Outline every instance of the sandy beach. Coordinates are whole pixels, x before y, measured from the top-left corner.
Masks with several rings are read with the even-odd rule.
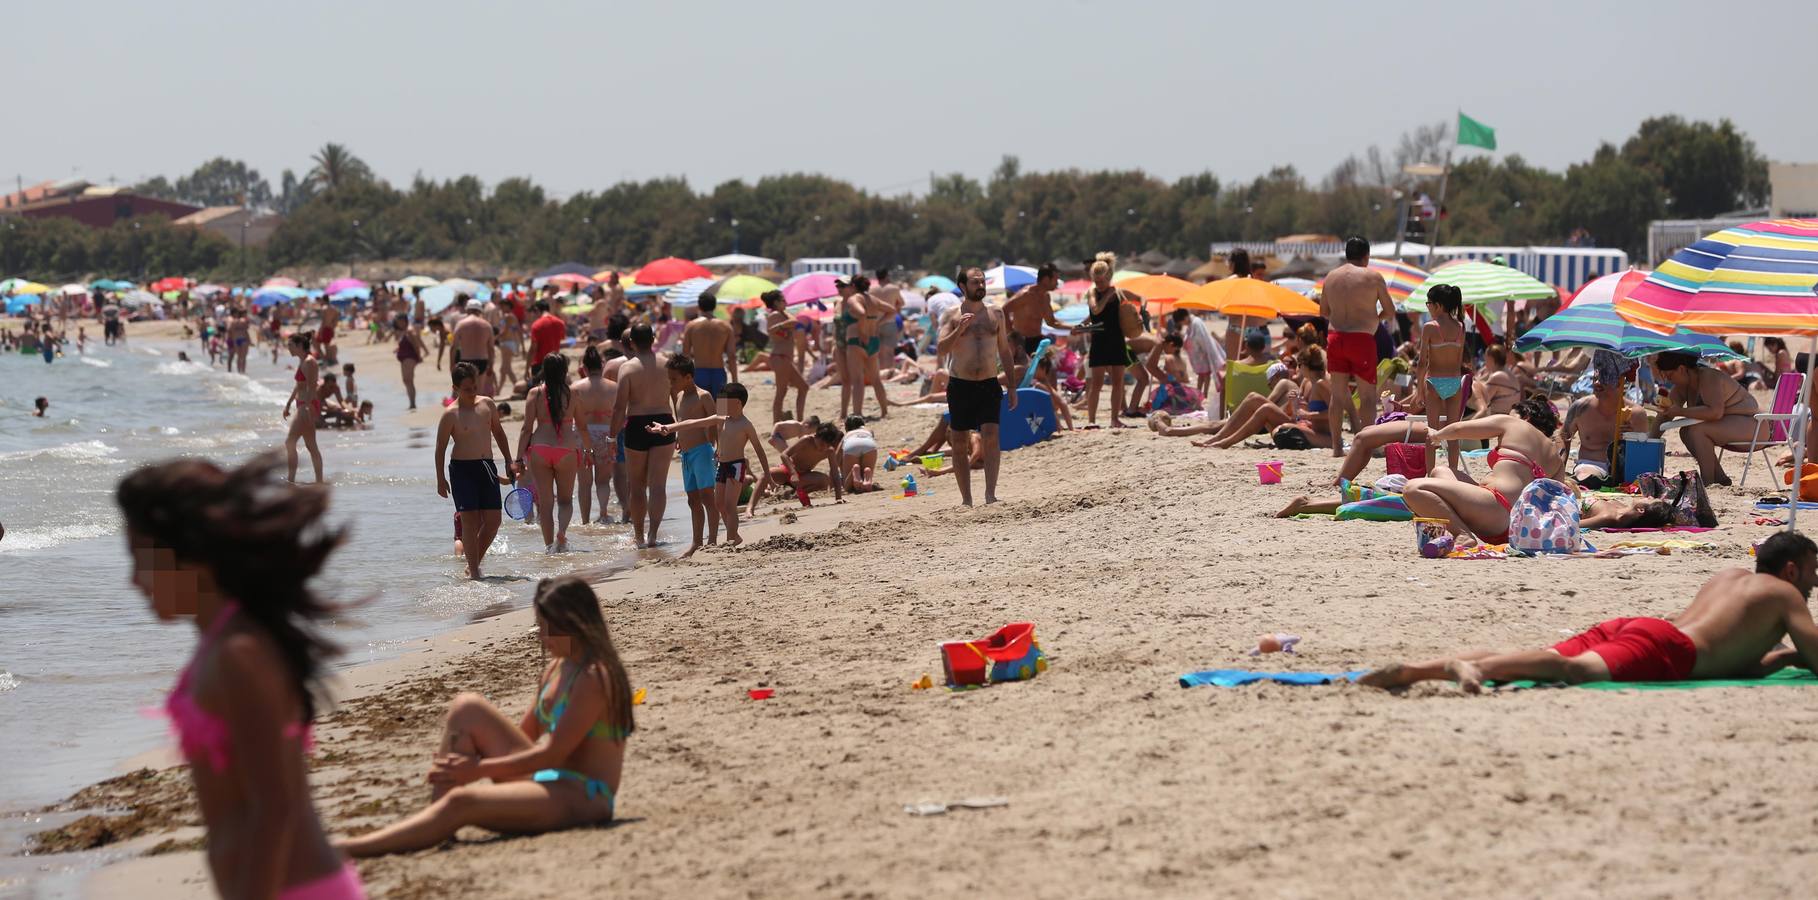
[[[807,510],[766,503],[739,551],[712,548],[685,562],[654,557],[596,586],[634,685],[645,689],[613,825],[516,839],[471,830],[450,847],[359,864],[373,897],[539,896],[576,891],[624,896],[907,897],[979,891],[1105,896],[1653,896],[1799,894],[1818,872],[1799,797],[1818,784],[1808,727],[1818,722],[1818,696],[1796,687],[1637,693],[1542,689],[1467,698],[1449,686],[1422,686],[1402,696],[1351,686],[1181,689],[1181,673],[1226,666],[1336,672],[1469,647],[1539,647],[1612,615],[1672,614],[1712,571],[1749,562],[1748,547],[1771,529],[1747,523],[1754,491],[1712,490],[1723,529],[1700,536],[1714,547],[1616,559],[1420,560],[1408,524],[1271,519],[1271,512],[1336,469],[1324,451],[1202,450],[1137,429],[1072,433],[1005,457],[1000,505],[963,510],[950,479],[933,479],[935,494],[898,501],[881,492]],[[530,702],[539,663],[530,612],[518,611],[430,639],[403,657],[351,671],[340,706],[320,723],[314,798],[331,831],[362,831],[426,802],[422,778],[446,701],[457,691],[480,691],[514,716]],[[88,883],[92,896],[181,897],[207,890],[185,775],[178,768],[89,790],[115,808],[138,810],[150,827],[123,847],[164,851],[108,867]],[[1053,665],[1034,681],[963,692],[910,690],[924,672],[940,680],[939,641],[980,637],[1011,621],[1032,621]],[[918,444],[939,411],[901,408],[873,428],[886,447]],[[1007,797],[1008,806],[913,818],[905,803]],[[1258,635],[1281,630],[1303,636],[1298,654],[1249,658]],[[1284,484],[1259,486],[1255,462],[1284,459]],[[762,422],[770,394],[762,374],[745,378]],[[810,411],[832,414],[838,394],[818,391]],[[685,535],[687,509],[672,509],[668,535]],[[397,376],[375,358],[361,378]]]

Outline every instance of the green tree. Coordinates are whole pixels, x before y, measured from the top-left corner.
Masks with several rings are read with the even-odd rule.
[[[1653,174],[1660,184],[1675,217],[1707,218],[1742,208],[1765,206],[1768,200],[1767,162],[1752,142],[1726,118],[1713,125],[1707,122],[1687,122],[1674,114],[1645,120],[1621,148],[1622,159]]]
[[[243,205],[258,208],[270,207],[273,198],[270,184],[244,162],[217,157],[204,163],[188,176],[179,178],[175,185],[176,199],[201,206]]]
[[[373,174],[367,164],[356,156],[344,145],[330,142],[324,145],[311,158],[313,166],[306,180],[325,192],[332,192],[343,186],[373,180]]]
[[[1558,232],[1567,233],[1583,227],[1600,246],[1621,248],[1633,255],[1644,251],[1647,222],[1662,216],[1665,209],[1665,197],[1657,176],[1651,171],[1624,159],[1615,147],[1607,143],[1601,145],[1590,162],[1570,166],[1565,179],[1563,199],[1559,207]]]

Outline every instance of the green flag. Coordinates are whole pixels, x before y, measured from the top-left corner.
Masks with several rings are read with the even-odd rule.
[[[1475,120],[1460,112],[1458,116],[1457,137],[1456,144],[1474,146],[1490,150],[1496,150],[1496,141],[1494,129]]]

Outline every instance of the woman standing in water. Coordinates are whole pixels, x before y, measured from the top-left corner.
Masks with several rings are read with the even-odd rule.
[[[425,849],[452,838],[461,827],[474,826],[515,834],[533,834],[611,820],[621,785],[626,742],[635,727],[629,677],[611,641],[598,598],[583,579],[567,576],[538,583],[534,603],[540,649],[552,658],[543,671],[532,704],[515,724],[479,694],[464,693],[454,696],[428,777],[434,798],[427,808],[384,828],[339,843],[352,856],[363,857]]]
[[[421,337],[411,325],[409,317],[400,312],[393,321],[393,328],[397,335],[397,345],[395,356],[400,364],[402,380],[406,390],[409,402],[409,409],[416,410],[416,387],[414,383],[414,373],[417,366],[426,356],[426,347]]]
[[[311,338],[308,334],[300,332],[289,337],[288,350],[299,359],[293,391],[285,403],[284,418],[290,419],[292,404],[296,404],[298,415],[290,423],[285,443],[288,468],[287,479],[294,483],[298,465],[297,443],[301,439],[310,456],[316,483],[323,482],[323,464],[317,441],[317,426],[321,412],[321,399],[319,395],[319,366],[316,358],[310,351]]]
[[[204,460],[180,460],[139,469],[122,480],[116,492],[133,561],[133,580],[161,622],[191,616],[202,636],[165,705],[191,773],[207,834],[207,860],[217,893],[225,897],[276,897],[280,900],[358,900],[365,896],[356,870],[328,842],[310,798],[306,759],[324,660],[336,650],[312,630],[333,611],[306,586],[346,535],[320,527],[330,499],[326,491],[278,483],[276,454],[267,454],[231,471]]]

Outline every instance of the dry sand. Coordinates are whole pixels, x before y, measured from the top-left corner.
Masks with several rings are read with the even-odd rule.
[[[1715,549],[1616,559],[1433,561],[1417,558],[1409,525],[1269,519],[1275,508],[1336,468],[1324,451],[1202,450],[1136,430],[1075,433],[1005,457],[1001,505],[962,510],[950,478],[934,480],[935,495],[900,501],[879,493],[805,511],[768,506],[741,551],[709,550],[686,562],[654,560],[597,588],[634,683],[648,692],[628,754],[616,825],[524,838],[470,831],[448,847],[359,865],[374,897],[502,896],[909,897],[955,895],[1327,897],[1804,895],[1818,875],[1818,821],[1801,798],[1818,784],[1818,691],[1795,688],[1644,693],[1540,690],[1467,698],[1449,686],[1423,686],[1401,696],[1350,686],[1180,689],[1177,676],[1201,668],[1250,666],[1332,672],[1469,647],[1539,647],[1607,616],[1673,613],[1712,571],[1749,562],[1748,545],[1771,530],[1750,524],[1742,491],[1713,491],[1725,528],[1705,536]],[[480,690],[515,716],[531,699],[539,660],[525,611],[428,641],[426,651],[355,671],[350,698],[322,726],[315,799],[330,830],[361,831],[426,802],[421,780],[445,701],[458,690]],[[1014,620],[1034,621],[1053,667],[1034,681],[960,693],[909,690],[923,672],[939,677],[938,642],[982,635]],[[112,866],[90,884],[98,896],[193,896],[205,885],[199,853],[190,850]],[[903,409],[875,429],[887,447],[918,443],[936,413]],[[905,803],[1005,796],[1009,806],[916,819]],[[1247,657],[1257,635],[1280,630],[1304,636],[1298,656]],[[1285,484],[1258,486],[1255,461],[1286,459]],[[767,422],[769,389],[750,376],[757,421]],[[815,394],[812,410],[828,416],[838,397]],[[754,687],[775,688],[774,700],[748,700]]]

